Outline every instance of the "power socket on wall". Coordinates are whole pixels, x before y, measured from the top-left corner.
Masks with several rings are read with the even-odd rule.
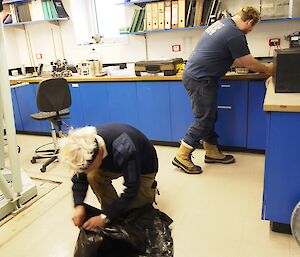
[[[178,45],[172,45],[172,51],[175,52],[180,52],[181,50],[181,45],[177,44]]]
[[[270,39],[269,40],[269,44],[270,48],[272,46],[280,46],[280,38],[272,38]]]

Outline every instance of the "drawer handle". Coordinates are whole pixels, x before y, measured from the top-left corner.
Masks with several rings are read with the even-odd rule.
[[[232,86],[230,85],[221,85],[221,88],[230,88]]]
[[[216,108],[221,109],[232,109],[232,106],[219,106]]]

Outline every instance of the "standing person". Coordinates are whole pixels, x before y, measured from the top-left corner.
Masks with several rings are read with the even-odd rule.
[[[87,230],[91,230],[97,227],[104,227],[110,221],[115,221],[128,211],[135,208],[139,208],[153,203],[155,199],[156,187],[155,177],[158,170],[158,161],[156,151],[145,135],[135,128],[124,124],[109,124],[96,127],[87,127],[71,130],[66,138],[62,138],[60,142],[60,160],[68,166],[75,174],[72,179],[73,185],[72,189],[75,208],[75,212],[72,219],[75,226],[82,227]],[[89,184],[101,204],[102,214],[91,218],[85,221],[86,213],[84,202]],[[112,180],[119,178],[123,176],[125,189],[119,197],[116,191],[112,184]]]
[[[261,72],[271,76],[273,68],[273,64],[267,65],[263,64],[256,60],[250,53],[245,35],[253,29],[260,19],[260,13],[254,8],[250,6],[246,6],[240,10],[237,14],[232,17],[217,21],[206,29],[187,62],[183,75],[182,80],[192,103],[192,108],[194,115],[194,120],[183,139],[178,152],[172,162],[172,164],[190,174],[198,174],[202,173],[201,167],[194,164],[191,159],[191,155],[195,148],[199,146],[201,140],[205,151],[205,163],[233,163],[235,160],[232,155],[224,155],[218,148],[217,134],[214,129],[217,116],[217,96],[218,80],[225,75],[231,65],[239,67],[244,67],[256,72]]]

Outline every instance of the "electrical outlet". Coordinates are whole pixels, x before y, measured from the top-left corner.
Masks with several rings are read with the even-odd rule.
[[[42,59],[42,53],[36,53],[36,59]]]
[[[269,40],[269,46],[280,46],[280,38],[272,38],[270,39]]]
[[[180,52],[181,50],[181,45],[177,44],[179,45],[172,45],[172,51],[175,52]]]

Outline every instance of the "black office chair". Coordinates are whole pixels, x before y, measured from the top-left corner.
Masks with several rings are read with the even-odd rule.
[[[39,113],[32,114],[31,117],[36,120],[44,120],[49,119],[51,127],[51,134],[53,142],[49,143],[54,145],[53,149],[43,150],[47,144],[41,146],[36,149],[35,152],[36,155],[31,159],[31,163],[35,163],[39,159],[49,158],[41,167],[41,172],[45,172],[48,165],[57,160],[59,150],[57,142],[56,130],[55,127],[59,128],[58,129],[58,137],[62,137],[62,116],[68,115],[70,113],[68,108],[71,106],[71,96],[69,87],[66,79],[62,78],[55,78],[42,81],[38,86],[37,91],[37,106],[40,111]]]

